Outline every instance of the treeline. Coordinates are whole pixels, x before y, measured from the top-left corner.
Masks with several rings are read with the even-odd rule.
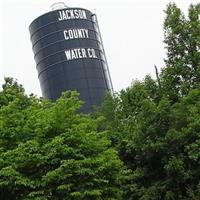
[[[166,65],[157,76],[156,81],[147,75],[143,81],[134,81],[131,86],[112,96],[107,94],[101,107],[95,112],[89,115],[81,114],[77,112],[83,102],[79,101],[77,92],[66,92],[55,102],[37,98],[33,95],[26,95],[23,87],[11,78],[6,78],[0,96],[0,200],[27,200],[31,199],[42,200],[60,200],[64,199],[71,200],[155,200],[200,200],[200,50],[200,4],[190,6],[187,18],[175,4],[169,4],[166,10],[166,17],[164,23],[164,33],[167,52]]]

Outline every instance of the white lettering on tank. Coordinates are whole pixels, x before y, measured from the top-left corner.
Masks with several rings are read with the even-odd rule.
[[[79,48],[75,49],[65,50],[65,55],[67,60],[71,60],[83,58],[87,58],[86,50],[83,48]]]
[[[83,38],[89,38],[89,34],[87,29],[70,29],[68,30],[64,30],[63,32],[65,41],[66,40],[72,39]]]
[[[77,9],[70,9],[59,11],[58,12],[58,16],[59,14],[58,19],[59,21],[63,20],[74,19],[87,19],[86,11],[85,10]]]
[[[93,48],[89,48],[87,49],[88,53],[88,57],[91,58],[97,58],[95,51]]]

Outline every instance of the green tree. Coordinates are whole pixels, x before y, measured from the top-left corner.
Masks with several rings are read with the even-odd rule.
[[[114,102],[119,101],[113,110],[112,108],[112,113],[106,113],[106,109],[110,111],[109,106],[113,107],[114,104],[109,101],[104,102],[104,106],[100,112],[105,118],[104,126],[109,130],[109,137],[113,140],[113,145],[118,150],[121,160],[132,170],[131,179],[125,188],[127,195],[124,199],[157,200],[183,200],[181,199],[194,200],[199,199],[200,189],[200,151],[200,89],[194,89],[190,90],[189,94],[179,99],[179,101],[173,104],[169,97],[164,96],[158,101],[155,93],[151,99],[152,91],[152,83],[146,80],[143,82],[136,82],[129,88],[121,92],[116,98]],[[113,116],[113,121],[108,116]],[[159,94],[159,89],[157,92]]]
[[[55,102],[39,99],[33,96],[28,97],[24,93],[24,89],[11,79],[7,79],[0,94],[1,103],[0,116],[0,199],[21,199],[45,199],[68,199],[122,199],[123,191],[121,188],[126,178],[125,171],[123,164],[119,159],[116,151],[111,147],[110,142],[106,136],[106,132],[100,132],[96,130],[102,120],[101,118],[93,119],[88,115],[77,114],[77,111],[81,105],[76,92],[65,92],[60,99]]]
[[[27,111],[31,104],[34,105],[38,100],[33,96],[28,97],[24,92],[24,88],[11,78],[5,78],[5,83],[2,87],[3,89],[0,93],[0,134],[1,132],[0,139],[0,147],[4,149],[5,150],[11,149],[16,147],[19,143],[24,141],[31,137],[32,129],[33,124],[29,124],[29,125],[25,123],[26,119],[29,115]],[[29,134],[26,133],[28,132]]]
[[[200,13],[200,4],[195,5],[191,5],[188,12],[188,18],[186,18],[179,8],[174,4],[169,4],[165,12],[166,16],[164,23],[164,34],[165,38],[164,41],[166,45],[167,53],[167,57],[165,61],[166,67],[162,71],[161,78],[163,90],[169,96],[171,100],[176,101],[182,96],[189,93],[190,89],[199,87],[200,79],[200,35],[199,37],[200,29],[200,21],[199,17]]]
[[[154,200],[196,200],[200,198],[200,139],[200,66],[199,41],[200,25],[200,5],[191,5],[189,9],[189,15],[187,19],[175,4],[169,4],[166,10],[166,18],[164,24],[165,38],[165,42],[167,49],[166,67],[162,71],[160,77],[160,86],[152,78],[148,76],[142,81],[135,81],[131,86],[112,97],[107,96],[102,107],[99,111],[99,115],[105,116],[105,121],[101,127],[109,130],[110,137],[113,145],[118,150],[121,160],[132,170],[131,179],[127,184],[125,189],[127,191],[125,199]]]

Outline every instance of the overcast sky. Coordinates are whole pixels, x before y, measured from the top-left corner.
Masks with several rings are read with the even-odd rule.
[[[165,16],[163,11],[170,1],[160,0],[62,0],[58,0],[63,2],[70,7],[80,7],[88,9],[96,13],[98,18],[100,29],[112,79],[114,90],[118,91],[130,85],[133,80],[137,79],[142,80],[146,74],[150,74],[155,77],[154,64],[160,68],[164,66],[163,60],[165,56],[165,51],[163,41],[163,21]],[[59,1],[52,0],[0,0],[1,14],[0,56],[0,85],[2,85],[3,77],[8,76],[16,78],[25,88],[28,94],[33,93],[41,96],[39,81],[37,76],[37,72],[31,45],[28,27],[33,20],[44,13],[51,11],[50,5]],[[192,3],[198,3],[198,0],[175,0],[174,2],[186,13],[189,5]]]

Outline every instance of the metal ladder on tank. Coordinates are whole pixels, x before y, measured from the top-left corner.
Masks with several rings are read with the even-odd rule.
[[[92,19],[92,21],[96,24],[97,30],[97,31],[99,34],[100,41],[101,43],[102,49],[105,59],[105,64],[106,68],[104,70],[106,74],[106,76],[108,80],[109,88],[112,95],[114,95],[114,91],[111,79],[110,72],[108,66],[108,64],[106,56],[104,47],[100,31],[99,25],[96,14],[95,13],[91,15]]]

